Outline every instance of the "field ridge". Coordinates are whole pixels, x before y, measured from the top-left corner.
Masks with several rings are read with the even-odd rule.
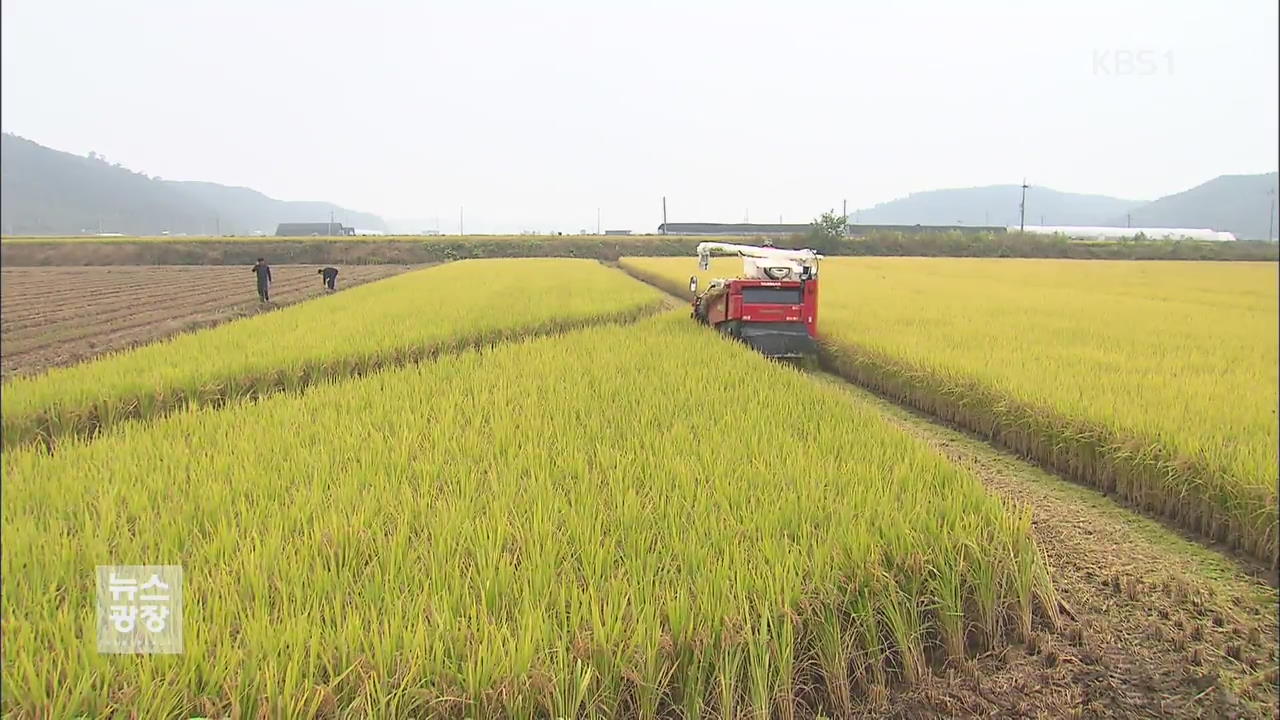
[[[1139,438],[1115,435],[1100,426],[1019,401],[971,381],[957,382],[850,343],[819,340],[819,361],[827,370],[903,404],[973,432],[1065,478],[1117,496],[1136,509],[1170,521],[1212,543],[1221,543],[1275,569],[1277,561],[1277,532],[1273,508],[1267,496],[1249,492],[1249,487],[1230,487],[1220,482],[1219,474],[1192,458],[1172,456],[1156,443]],[[1179,495],[1174,488],[1191,485],[1214,487],[1217,493],[1236,492],[1234,507],[1226,510],[1209,500],[1215,493]]]
[[[1277,628],[1275,579],[1258,577],[1229,557],[1168,522],[1132,511],[1121,499],[1054,474],[971,431],[956,427],[827,371],[810,372],[815,383],[840,387],[855,402],[870,403],[896,426],[928,443],[956,464],[977,474],[988,489],[1011,504],[1030,507],[1037,546],[1044,551],[1053,585],[1068,620],[1045,641],[976,660],[983,668],[934,691],[908,690],[900,705],[912,706],[911,695],[919,695],[920,717],[988,716],[1001,710],[1023,717],[1125,717],[1270,717],[1276,708]],[[976,693],[963,680],[981,675]],[[994,696],[983,695],[983,689],[998,688]]]
[[[532,326],[502,328],[471,335],[464,335],[414,347],[399,348],[383,353],[357,357],[336,366],[320,361],[305,364],[291,372],[280,370],[240,377],[232,385],[211,385],[167,395],[160,393],[135,394],[112,406],[87,405],[72,410],[62,407],[6,419],[3,435],[4,450],[35,444],[53,452],[59,444],[71,440],[87,440],[120,423],[134,420],[151,421],[190,406],[215,409],[237,402],[256,399],[287,391],[297,392],[323,381],[352,379],[391,368],[403,367],[470,350],[482,351],[487,347],[532,337],[548,337],[600,325],[633,323],[670,308],[669,300],[663,299],[635,307],[584,318],[554,318]]]

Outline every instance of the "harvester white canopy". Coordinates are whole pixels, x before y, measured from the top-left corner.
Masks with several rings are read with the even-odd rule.
[[[816,277],[818,262],[823,256],[810,249],[785,249],[715,242],[702,242],[697,247],[700,269],[709,268],[709,259],[712,254],[737,255],[743,258],[744,266],[743,277],[750,279],[777,280]]]

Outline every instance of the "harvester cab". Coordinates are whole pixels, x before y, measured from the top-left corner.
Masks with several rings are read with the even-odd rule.
[[[697,276],[690,277],[690,292],[694,295],[692,317],[744,342],[770,358],[802,358],[816,355],[818,265],[823,256],[810,249],[793,250],[705,241],[697,246],[700,270],[709,270],[711,254],[737,255],[743,258],[743,274],[737,278],[711,280],[706,289],[699,294]]]

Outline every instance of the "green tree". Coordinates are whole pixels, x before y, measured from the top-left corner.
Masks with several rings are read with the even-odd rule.
[[[836,239],[843,238],[846,234],[848,221],[846,217],[829,211],[824,213],[818,218],[813,221],[812,225],[815,233],[829,239]]]
[[[829,211],[812,221],[807,236],[807,240],[810,247],[821,252],[828,253],[832,252],[838,248],[840,243],[846,236],[848,221],[846,216]]]

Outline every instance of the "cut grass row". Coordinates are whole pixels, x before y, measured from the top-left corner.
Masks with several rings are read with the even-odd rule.
[[[1025,512],[1007,509],[972,476],[887,424],[874,410],[693,325],[679,312],[625,327],[609,326],[475,351],[214,411],[193,408],[147,423],[125,423],[89,442],[73,441],[52,455],[33,447],[4,453],[4,711],[14,717],[133,715],[439,717],[792,717],[803,708],[847,715],[853,697],[928,673],[929,659],[997,645],[1008,632],[1030,633],[1033,610],[1057,607]],[[184,565],[185,654],[142,658],[94,652],[94,566],[121,563]],[[768,404],[741,403],[745,387],[768,388]]]
[[[664,301],[661,294],[593,261],[560,259],[463,261],[413,272],[278,311],[236,321],[211,330],[180,335],[157,344],[6,383],[3,391],[4,447],[9,448],[35,442],[52,445],[71,437],[85,437],[125,420],[160,416],[187,404],[218,405],[238,399],[303,388],[322,379],[357,375],[421,360],[436,355],[534,333],[555,332],[604,321],[632,319],[657,311]]]
[[[1072,478],[1115,493],[1140,508],[1243,551],[1273,567],[1277,561],[1277,364],[1277,278],[1275,265],[892,258],[827,260],[823,265],[820,317],[824,363],[839,374],[993,439]],[[657,258],[623,259],[627,271],[684,297],[694,263]],[[740,270],[740,261],[724,258],[702,277],[735,276]]]

